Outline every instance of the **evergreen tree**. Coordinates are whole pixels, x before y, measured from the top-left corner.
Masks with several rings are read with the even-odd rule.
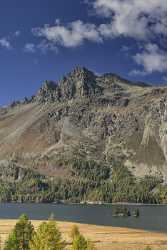
[[[76,225],[73,225],[70,232],[70,237],[73,239],[80,234],[79,229]]]
[[[92,241],[88,241],[87,244],[87,250],[96,250],[96,248]]]
[[[74,237],[72,246],[72,250],[87,250],[88,245],[87,241],[84,237],[83,235],[79,234],[78,235]]]
[[[70,235],[73,241],[72,244],[72,250],[96,250],[96,249],[94,245],[91,241],[87,241],[82,234],[80,234],[78,227],[75,225],[74,225],[71,230]]]
[[[152,247],[148,246],[144,249],[147,250],[151,250],[151,248]]]
[[[0,250],[2,250],[2,239],[0,234]]]
[[[32,236],[34,229],[31,223],[26,215],[22,215],[19,220],[16,224],[13,230],[9,236],[5,244],[4,250],[29,250],[29,243],[32,238]]]
[[[15,232],[12,232],[9,236],[6,242],[5,241],[5,245],[4,250],[12,250],[10,249],[14,250],[18,250],[19,248],[18,241],[17,241]]]
[[[66,244],[65,243],[62,239],[61,234],[55,222],[56,221],[50,220],[48,223],[44,222],[42,223],[34,234],[32,241],[30,243],[30,250],[61,250],[65,249]]]

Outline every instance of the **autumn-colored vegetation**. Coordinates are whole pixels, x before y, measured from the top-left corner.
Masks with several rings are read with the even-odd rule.
[[[36,231],[26,215],[22,215],[12,231],[8,237],[8,238],[5,243],[4,250],[64,250],[68,244],[62,239],[62,235],[54,219],[49,219],[49,221],[47,222],[42,222],[39,226]],[[93,243],[85,238],[79,231],[79,229],[77,226],[73,226],[70,235],[72,239],[72,245],[70,249],[73,250],[94,250],[96,249]]]

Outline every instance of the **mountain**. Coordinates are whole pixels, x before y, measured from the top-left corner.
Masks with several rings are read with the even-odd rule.
[[[4,184],[0,189],[0,195],[6,184],[7,187],[3,193],[2,200],[27,200],[26,195],[30,198],[32,190],[36,190],[37,195],[28,199],[32,201],[38,201],[73,200],[78,200],[137,201],[146,202],[155,200],[154,193],[166,192],[167,170],[167,87],[156,87],[143,83],[130,82],[115,74],[106,74],[99,76],[85,68],[78,67],[58,82],[46,81],[35,96],[21,101],[13,102],[10,106],[0,109],[0,178]],[[140,199],[136,196],[129,199],[129,192],[139,192],[139,187],[141,182],[150,197]],[[54,187],[57,193],[56,198],[50,188]],[[121,187],[126,191],[120,195]],[[120,186],[113,190],[115,184]],[[61,186],[63,194],[59,194]],[[45,199],[41,198],[46,193]],[[28,183],[31,178],[32,184]],[[20,189],[24,186],[24,190]]]

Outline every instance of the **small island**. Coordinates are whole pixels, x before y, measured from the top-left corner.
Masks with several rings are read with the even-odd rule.
[[[140,216],[140,212],[138,208],[132,211],[130,210],[131,209],[124,206],[118,206],[120,207],[116,207],[112,215],[114,217],[132,217],[130,216],[138,218]]]

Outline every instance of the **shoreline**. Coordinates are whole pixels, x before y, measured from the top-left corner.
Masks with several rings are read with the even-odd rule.
[[[167,234],[163,233],[152,232],[138,229],[132,229],[119,227],[105,226],[100,226],[84,224],[78,223],[57,221],[57,225],[62,233],[63,237],[68,243],[70,246],[71,240],[69,237],[69,233],[71,228],[74,224],[78,226],[81,233],[87,238],[93,241],[97,248],[97,250],[123,250],[121,249],[128,250],[145,250],[146,246],[150,246],[152,250],[163,250],[167,248]],[[0,219],[0,236],[2,240],[2,247],[5,240],[17,221],[18,220]],[[35,228],[36,229],[43,220],[31,220]],[[67,250],[71,250],[68,247]]]
[[[152,203],[138,203],[122,202],[109,203],[101,202],[85,202],[81,203],[83,202],[78,203],[66,202],[42,202],[44,203],[40,202],[38,203],[36,202],[0,202],[0,205],[5,204],[21,204],[25,205],[29,204],[38,205],[40,204],[45,205],[45,204],[47,205],[51,204],[49,205],[99,205],[97,206],[104,205],[119,205],[136,206],[167,206],[167,203],[157,203],[159,204],[155,203],[156,204]]]

